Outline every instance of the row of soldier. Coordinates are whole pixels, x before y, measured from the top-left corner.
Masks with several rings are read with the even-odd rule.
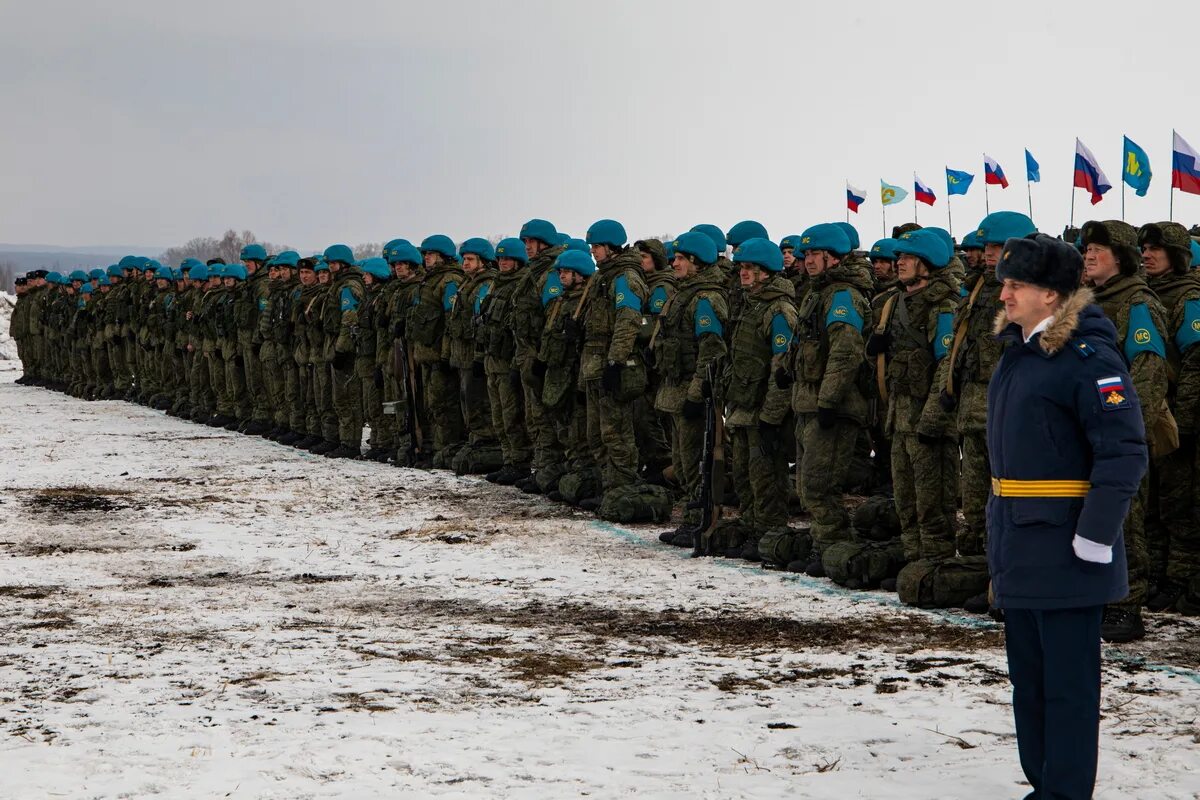
[[[28,383],[60,388],[82,398],[132,400],[187,418],[323,454],[477,474],[626,522],[666,520],[679,505],[683,519],[662,541],[868,587],[904,587],[904,564],[931,565],[908,574],[974,588],[967,599],[925,601],[987,611],[986,594],[960,574],[985,571],[986,507],[992,480],[985,431],[987,384],[1002,351],[992,327],[1002,307],[995,267],[1005,241],[1035,232],[1029,217],[996,211],[958,245],[945,230],[904,225],[864,253],[852,225],[824,223],[774,244],[761,224],[699,225],[669,242],[629,240],[620,222],[598,220],[579,241],[537,218],[494,246],[480,237],[456,245],[445,235],[388,242],[381,257],[358,261],[344,244],[312,257],[247,245],[238,264],[186,260],[175,269],[132,255],[105,269],[61,275],[37,270],[20,281],[12,325]],[[1200,396],[1200,288],[1194,242],[1178,223],[1088,222],[1077,239],[1096,300],[1117,327],[1143,409],[1154,464],[1126,523],[1131,596],[1105,613],[1105,638],[1123,642],[1144,635],[1140,607],[1200,613],[1200,532],[1195,515],[1196,404]],[[848,512],[847,492],[885,493],[899,536],[873,543]],[[728,462],[733,488],[723,496],[712,479]],[[789,527],[793,504],[809,515],[808,527]]]

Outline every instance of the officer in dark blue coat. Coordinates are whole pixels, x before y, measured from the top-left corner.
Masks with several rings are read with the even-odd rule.
[[[1083,261],[1073,246],[1041,234],[1006,241],[997,269],[1005,308],[996,321],[998,336],[1012,340],[991,379],[988,395],[987,442],[994,474],[988,508],[988,555],[995,606],[1004,610],[1007,649],[1020,761],[1033,790],[1026,798],[1084,799],[1092,797],[1096,773],[1100,698],[1100,627],[1104,605],[1124,599],[1129,590],[1121,525],[1148,464],[1142,413],[1112,325],[1080,282]]]

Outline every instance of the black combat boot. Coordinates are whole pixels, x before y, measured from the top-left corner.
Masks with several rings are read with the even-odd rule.
[[[1142,620],[1140,608],[1135,608],[1123,606],[1107,606],[1104,611],[1104,615],[1101,625],[1101,638],[1105,641],[1111,643],[1126,643],[1145,638],[1145,628]]]
[[[322,440],[307,449],[315,455],[324,455],[340,446],[338,442],[331,440]]]

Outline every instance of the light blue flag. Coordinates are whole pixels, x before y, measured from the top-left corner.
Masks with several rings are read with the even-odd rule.
[[[899,186],[892,185],[882,180],[881,181],[881,201],[882,205],[886,206],[898,203],[902,201],[908,196],[908,191]]]
[[[947,167],[946,169],[947,195],[966,195],[975,176],[964,171],[954,170]]]
[[[1027,171],[1027,181],[1031,183],[1034,182],[1040,182],[1040,165],[1034,158],[1028,149],[1025,149],[1025,156]]]
[[[1152,175],[1147,154],[1143,149],[1127,137],[1124,138],[1123,179],[1125,183],[1135,190],[1135,194],[1140,197],[1145,197],[1151,181]]]

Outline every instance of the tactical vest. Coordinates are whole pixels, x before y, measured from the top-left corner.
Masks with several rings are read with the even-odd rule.
[[[482,306],[482,320],[478,335],[486,354],[501,366],[509,366],[516,352],[516,341],[510,322],[516,296],[522,285],[524,276],[523,270],[517,269],[509,273],[497,273],[491,290]]]
[[[771,322],[784,303],[790,303],[789,294],[772,284],[779,280],[793,291],[790,282],[780,276],[776,276],[756,292],[743,292],[742,312],[734,327],[730,345],[731,359],[729,374],[730,378],[726,396],[731,409],[755,410],[761,407],[765,398],[773,354],[770,338],[766,333],[770,330]]]
[[[444,304],[447,285],[452,282],[461,287],[464,281],[464,274],[456,263],[438,265],[430,269],[426,274],[413,298],[413,304],[409,309],[407,333],[414,361],[421,364],[432,364],[441,360],[441,344],[445,329],[448,312]]]
[[[537,354],[545,319],[542,290],[557,257],[566,249],[559,246],[543,251],[533,258],[525,268],[519,271],[521,279],[511,301],[511,326],[515,336],[516,352],[514,357],[520,361]]]
[[[381,296],[379,287],[364,287],[365,294],[358,308],[357,325],[360,333],[355,341],[355,354],[358,359],[374,359],[377,351],[377,344],[375,332],[376,316],[381,316],[380,311]]]
[[[449,341],[449,360],[451,365],[460,369],[467,369],[476,361],[477,351],[482,349],[482,342],[476,342],[476,331],[479,323],[482,319],[482,314],[476,314],[476,300],[481,290],[486,286],[490,295],[492,283],[498,273],[495,269],[485,268],[465,280],[460,287],[456,302],[446,318],[446,327],[445,334]]]
[[[654,338],[655,368],[668,384],[674,385],[689,382],[695,374],[699,355],[699,341],[695,333],[694,306],[703,297],[724,297],[726,286],[725,277],[715,265],[702,268],[691,280],[685,280],[658,316],[657,333]]]

